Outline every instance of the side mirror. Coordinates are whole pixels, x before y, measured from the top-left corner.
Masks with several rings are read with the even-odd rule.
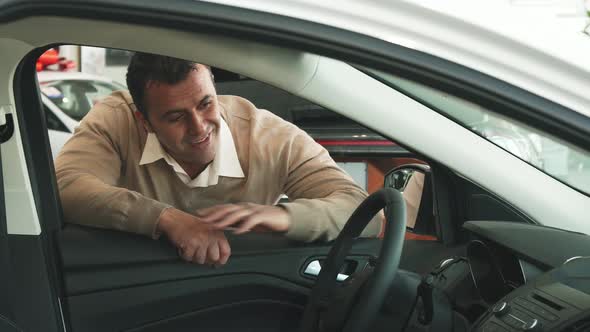
[[[436,236],[436,231],[434,207],[434,195],[431,171],[429,166],[421,164],[407,164],[394,169],[385,175],[384,183],[384,187],[394,188],[401,192],[406,202],[407,216],[407,229],[413,233],[424,235],[432,235]]]

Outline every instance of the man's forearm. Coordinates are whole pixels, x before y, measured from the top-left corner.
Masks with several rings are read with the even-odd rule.
[[[76,175],[60,174],[58,181],[63,210],[68,222],[103,228],[116,229],[151,236],[153,236],[159,216],[168,205],[146,197],[138,193],[126,189],[108,185],[90,175]]]

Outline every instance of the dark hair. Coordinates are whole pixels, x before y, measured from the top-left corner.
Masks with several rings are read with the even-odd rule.
[[[147,120],[148,118],[147,110],[144,103],[145,89],[149,81],[153,81],[171,84],[175,84],[186,79],[192,70],[197,70],[197,63],[172,57],[165,56],[146,53],[136,52],[132,57],[129,64],[126,76],[127,86],[138,111],[142,113]],[[210,67],[206,66],[210,73],[211,71]]]

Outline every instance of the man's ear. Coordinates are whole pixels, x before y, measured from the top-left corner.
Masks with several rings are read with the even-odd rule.
[[[149,122],[142,113],[138,111],[134,111],[135,118],[140,122],[141,122],[146,130],[146,131],[151,132],[153,132],[153,130]]]

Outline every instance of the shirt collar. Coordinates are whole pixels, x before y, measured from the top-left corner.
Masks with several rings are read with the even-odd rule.
[[[162,146],[154,133],[148,133],[146,141],[140,161],[139,165],[149,164],[159,160],[163,159],[171,166],[182,181],[190,187],[205,187],[218,184],[219,176],[238,178],[244,178],[244,174],[239,161],[234,141],[230,130],[225,120],[221,117],[220,124],[218,142],[214,159],[195,179],[191,179],[174,158],[167,153]]]

